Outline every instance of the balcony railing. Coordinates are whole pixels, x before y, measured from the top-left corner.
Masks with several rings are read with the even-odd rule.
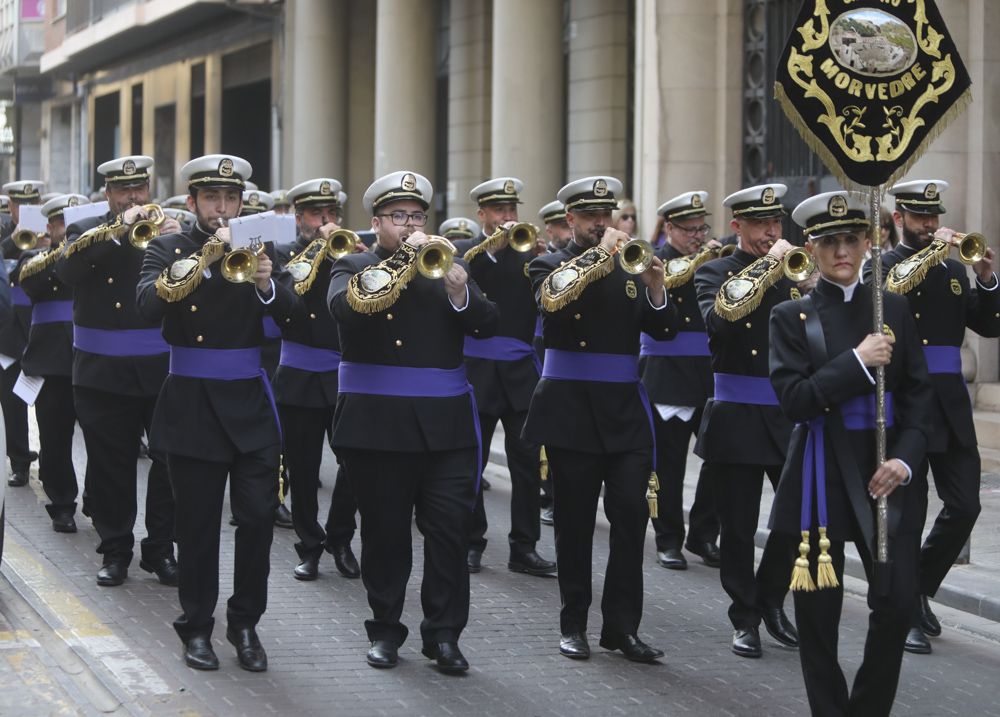
[[[44,29],[42,18],[38,12],[37,0],[33,3],[22,0],[0,0],[0,75],[25,69],[37,70],[40,57],[44,49]]]
[[[68,34],[83,30],[118,10],[124,7],[137,4],[147,0],[73,0],[67,4],[66,21],[66,29]]]

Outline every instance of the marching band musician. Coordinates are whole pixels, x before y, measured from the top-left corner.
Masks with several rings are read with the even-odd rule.
[[[333,267],[328,303],[340,330],[342,358],[332,446],[341,459],[361,511],[362,575],[373,617],[364,623],[371,645],[366,658],[372,667],[393,668],[409,630],[400,620],[412,561],[411,522],[415,508],[417,526],[424,537],[422,652],[445,673],[463,673],[469,666],[457,643],[469,617],[469,575],[465,562],[481,454],[474,397],[466,379],[462,348],[465,335],[488,337],[497,330],[498,311],[471,279],[460,257],[448,268],[448,240],[430,240],[422,233],[433,192],[430,181],[415,172],[397,171],[375,180],[362,199],[377,239],[372,251],[344,256]],[[434,262],[438,279],[418,274],[421,260],[435,253],[442,261]]]
[[[439,227],[439,234],[452,241],[467,239],[473,239],[479,237],[481,233],[480,225],[476,222],[470,219],[463,217],[455,217],[445,220]]]
[[[916,601],[918,552],[926,492],[924,477],[911,473],[922,461],[929,434],[933,399],[917,327],[902,296],[883,295],[885,334],[870,334],[873,312],[873,289],[859,283],[859,271],[869,245],[867,209],[862,197],[839,190],[811,197],[797,206],[792,216],[807,236],[807,248],[822,274],[814,291],[802,299],[776,304],[770,317],[770,379],[784,413],[796,423],[771,514],[771,531],[801,537],[800,556],[793,573],[793,591],[802,670],[812,715],[890,714],[900,672],[905,637]],[[838,659],[838,632],[843,599],[844,542],[854,541],[868,577],[870,614],[864,656],[850,692]],[[875,498],[888,495],[889,555],[888,590],[876,577]],[[887,461],[876,465],[875,369],[885,366]]]
[[[8,260],[7,271],[9,278],[14,311],[11,320],[0,322],[0,352],[15,359],[2,373],[2,383],[0,387],[0,402],[4,415],[7,456],[11,466],[11,477],[7,483],[14,487],[27,485],[31,463],[38,459],[38,453],[29,449],[28,413],[27,405],[11,391],[21,371],[21,357],[27,341],[31,314],[31,302],[20,287],[15,267],[21,251],[14,243],[12,237],[19,223],[20,207],[25,204],[39,204],[41,191],[45,184],[32,180],[4,183],[2,190],[7,198],[9,217],[4,215],[0,235],[0,248],[4,259]]]
[[[342,467],[338,470],[325,528],[318,523],[317,491],[325,437],[332,429],[338,391],[337,374],[341,357],[337,326],[326,303],[331,269],[336,259],[328,243],[328,234],[338,229],[342,208],[338,200],[339,181],[328,178],[317,178],[295,185],[286,195],[293,205],[298,229],[298,239],[290,248],[291,256],[286,259],[278,281],[303,298],[304,308],[283,325],[280,361],[274,379],[274,389],[285,437],[284,461],[292,487],[292,519],[299,542],[294,545],[301,561],[294,570],[294,577],[300,580],[315,580],[318,575],[318,564],[324,549],[332,554],[338,572],[346,578],[360,578],[360,569],[351,547],[355,527],[356,502]]]
[[[538,213],[540,219],[544,225],[547,238],[546,249],[550,254],[565,248],[572,241],[573,233],[566,219],[566,211],[562,202],[555,200],[543,206]]]
[[[490,446],[497,422],[503,423],[506,453],[511,483],[509,549],[508,570],[539,577],[555,574],[557,564],[541,557],[535,548],[540,536],[540,447],[524,439],[521,434],[528,408],[540,371],[532,343],[538,312],[528,274],[528,264],[537,252],[538,238],[527,251],[517,251],[510,244],[504,231],[518,222],[519,193],[524,189],[521,180],[502,176],[484,182],[471,189],[470,196],[478,205],[478,216],[484,232],[473,240],[455,242],[456,250],[466,259],[473,280],[497,306],[500,312],[500,321],[495,335],[488,338],[469,336],[465,342],[466,366],[476,397],[482,434],[482,468],[488,463]],[[482,554],[486,547],[487,519],[482,491],[477,495],[467,559],[469,572],[480,572]]]
[[[651,257],[649,266],[634,276],[620,267],[616,253],[626,234],[610,228],[612,211],[623,186],[613,177],[589,177],[569,183],[559,191],[574,238],[564,249],[535,258],[528,268],[542,314],[546,350],[543,373],[533,396],[524,429],[525,439],[546,447],[554,487],[555,539],[562,606],[560,616],[560,654],[575,660],[590,657],[587,626],[591,595],[592,546],[598,498],[603,485],[605,512],[611,525],[610,550],[603,591],[601,646],[609,650],[621,650],[630,661],[654,662],[664,653],[644,643],[637,635],[642,613],[643,593],[642,554],[649,509],[645,498],[648,486],[655,485],[652,417],[637,371],[640,330],[659,337],[670,337],[676,329],[676,312],[667,302],[661,260]]]
[[[950,240],[956,232],[940,227],[940,215],[946,213],[940,195],[949,188],[947,182],[932,179],[901,182],[888,189],[895,199],[894,219],[902,234],[901,242],[883,258],[887,290],[906,295],[921,341],[935,398],[930,409],[931,428],[928,437],[927,458],[937,492],[944,504],[923,544],[920,555],[918,594],[919,600],[906,641],[906,651],[925,655],[933,649],[927,637],[940,635],[941,627],[929,604],[971,534],[981,509],[980,497],[981,466],[970,399],[961,370],[961,347],[967,328],[986,338],[1000,337],[1000,298],[992,248],[971,265],[976,277],[975,287],[970,287],[965,267],[957,260],[946,258],[951,246],[940,241],[932,247],[933,239]],[[896,281],[893,273],[910,266],[909,274]],[[927,464],[913,468],[926,474]],[[866,279],[870,280],[870,264],[865,266]]]
[[[244,190],[242,198],[243,204],[240,216],[249,216],[273,210],[274,205],[274,200],[270,194],[262,192],[258,190]]]
[[[71,379],[73,363],[72,334],[72,288],[60,280],[53,269],[62,249],[66,230],[63,217],[65,207],[88,203],[87,197],[71,194],[56,197],[42,206],[42,213],[48,220],[46,236],[41,237],[36,248],[22,253],[16,269],[21,287],[32,302],[31,326],[21,363],[24,375],[45,379],[34,403],[39,430],[39,478],[50,502],[46,506],[55,532],[75,533],[77,529],[74,518],[78,488],[72,457],[73,434],[77,417],[74,410]]]
[[[737,233],[738,247],[730,256],[703,264],[694,274],[697,297],[709,337],[714,377],[714,398],[706,403],[695,449],[712,477],[716,508],[720,526],[720,580],[731,600],[729,616],[734,629],[731,651],[740,656],[754,658],[762,656],[759,627],[762,618],[769,634],[784,646],[797,647],[797,635],[782,607],[787,588],[786,558],[794,553],[794,545],[773,532],[767,542],[759,568],[754,574],[755,537],[764,475],[776,486],[785,457],[792,425],[782,413],[768,378],[768,318],[773,305],[801,295],[795,284],[782,276],[783,257],[793,246],[781,238],[784,209],[781,200],[788,188],[782,184],[765,184],[744,189],[728,196],[723,203],[732,210],[731,228]]]
[[[293,292],[271,280],[273,247],[226,251],[231,237],[225,223],[239,214],[244,183],[252,171],[249,162],[236,156],[215,154],[194,159],[183,166],[180,172],[189,189],[188,207],[198,218],[190,232],[157,237],[147,247],[136,298],[140,315],[148,321],[162,321],[162,334],[170,346],[170,369],[157,401],[150,436],[150,449],[166,455],[175,500],[181,615],[173,624],[185,647],[185,663],[194,669],[215,670],[220,665],[210,642],[218,594],[220,523],[227,478],[231,478],[230,502],[236,522],[234,591],[227,604],[227,638],[236,649],[240,667],[250,671],[267,670],[267,656],[254,629],[266,607],[272,515],[277,506],[280,430],[270,387],[261,367],[262,317],[267,312],[279,323],[290,317],[298,302]],[[240,280],[240,268],[250,274],[249,280]]]
[[[664,218],[665,244],[657,253],[665,267],[670,302],[676,306],[681,322],[680,332],[672,339],[660,342],[647,334],[641,336],[642,380],[654,405],[658,475],[660,481],[658,517],[652,519],[656,537],[657,559],[662,567],[678,570],[686,569],[688,563],[681,550],[685,537],[683,510],[683,492],[689,442],[698,429],[706,401],[712,397],[712,379],[709,350],[704,321],[699,310],[693,277],[699,265],[718,256],[716,242],[707,240],[711,227],[706,223],[708,192],[693,190],[666,201],[656,212]],[[685,547],[711,567],[719,567],[720,557],[716,542],[719,530],[712,493],[711,479],[703,462],[689,516],[690,533]]]
[[[283,189],[278,189],[270,192],[270,196],[273,202],[273,211],[277,214],[285,214],[292,210],[292,204],[287,196],[287,192]]]
[[[167,371],[168,349],[157,324],[140,317],[133,299],[143,260],[142,238],[137,244],[130,238],[137,223],[148,219],[153,160],[145,156],[125,156],[101,164],[97,170],[104,178],[109,211],[105,215],[87,218],[68,226],[66,248],[54,268],[60,279],[73,288],[74,331],[73,400],[88,452],[85,501],[100,540],[97,550],[104,560],[95,580],[99,586],[118,586],[126,579],[133,554],[137,496],[137,461],[143,432],[150,433],[155,403]],[[141,541],[140,568],[155,574],[161,584],[177,586],[177,568],[174,556],[174,505],[164,457],[153,454],[148,472],[145,511],[146,538]],[[178,232],[181,225],[167,217],[158,227],[144,226],[151,234]]]

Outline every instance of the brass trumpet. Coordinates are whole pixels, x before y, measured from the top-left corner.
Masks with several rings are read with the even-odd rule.
[[[802,281],[808,278],[815,270],[815,264],[811,255],[804,249],[800,247],[795,247],[787,252],[784,256],[782,262],[784,275],[789,279],[796,282]]]
[[[221,261],[220,273],[227,280],[233,283],[253,282],[253,278],[258,269],[259,261],[258,257],[263,253],[265,247],[261,244],[255,248],[245,248],[231,250],[224,255]]]
[[[455,248],[447,239],[437,236],[429,236],[430,241],[419,248],[416,260],[417,271],[423,276],[430,279],[438,279],[444,277],[450,270],[454,263]]]
[[[538,230],[534,225],[526,222],[517,223],[505,230],[508,242],[511,248],[520,253],[526,253],[535,249]]]
[[[949,243],[958,249],[958,258],[963,264],[970,265],[982,260],[985,256],[987,248],[985,237],[981,234],[976,232],[968,233],[957,233],[952,236]]]
[[[623,270],[630,274],[641,274],[651,266],[655,254],[651,244],[647,240],[637,239],[632,239],[621,246],[618,252],[620,264]]]
[[[733,243],[734,244],[726,244],[721,246],[718,250],[718,257],[720,258],[729,256],[734,253],[737,248],[737,244]]]
[[[358,235],[353,231],[346,229],[338,229],[331,233],[327,238],[327,254],[330,258],[335,260],[347,255],[355,252],[356,245],[360,240]]]
[[[129,232],[129,241],[136,249],[145,250],[151,240],[159,234],[159,228],[167,218],[161,206],[156,204],[148,204],[141,207],[148,214],[147,218],[136,221],[132,226]]]
[[[19,250],[24,251],[34,249],[38,244],[39,239],[45,234],[37,233],[27,229],[23,229],[13,234],[12,241]]]

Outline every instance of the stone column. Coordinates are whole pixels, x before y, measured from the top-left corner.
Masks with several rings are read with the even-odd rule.
[[[173,181],[174,191],[178,194],[184,192],[187,188],[180,180],[180,168],[191,159],[191,139],[190,135],[191,121],[191,62],[187,60],[177,64],[174,81],[175,85],[176,116],[175,125],[175,165],[173,169]]]
[[[431,178],[435,175],[435,149],[436,21],[437,3],[432,0],[379,0],[376,8],[375,119],[374,176],[380,176],[399,169],[410,169]],[[436,193],[444,188],[435,186]]]
[[[142,154],[142,147],[133,148],[131,144],[133,115],[132,94],[132,86],[134,82],[126,81],[121,84],[119,91],[119,135],[120,139],[119,156],[124,156],[132,154]]]
[[[374,128],[372,120],[375,112],[375,12],[374,3],[351,3],[348,20],[349,26],[347,45],[348,90],[346,98],[347,110],[347,167],[346,176],[340,178],[348,197],[345,213],[345,225],[354,229],[370,229],[370,221],[362,205],[363,194],[374,179]]]
[[[221,153],[222,129],[221,125],[223,84],[222,79],[222,56],[219,52],[205,56],[205,125],[204,150],[205,154]]]
[[[522,219],[537,222],[536,210],[552,200],[562,184],[564,142],[563,69],[563,2],[559,0],[505,0],[493,4],[493,67],[491,129],[491,176],[514,175],[525,181]],[[593,3],[593,8],[608,8],[615,4]],[[610,13],[617,18],[617,11],[602,9],[599,14]],[[605,15],[596,20],[602,24],[609,21]],[[602,106],[595,95],[595,106]]]

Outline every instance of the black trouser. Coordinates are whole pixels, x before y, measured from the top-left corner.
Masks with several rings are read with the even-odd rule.
[[[927,454],[937,494],[944,503],[920,551],[920,566],[919,592],[924,595],[934,596],[971,534],[981,509],[980,497],[981,463],[978,448],[974,446],[961,446],[949,428],[949,443],[945,452]],[[926,476],[927,465],[926,461],[920,469]],[[926,521],[926,510],[921,525]]]
[[[174,628],[184,642],[194,635],[210,636],[214,626],[213,614],[218,600],[220,527],[227,477],[231,478],[230,495],[232,514],[236,521],[233,593],[227,603],[227,621],[232,628],[255,627],[266,608],[273,515],[278,503],[276,474],[279,466],[279,446],[275,445],[239,455],[230,462],[216,462],[167,453],[167,462],[176,505],[176,532],[179,572],[179,598],[183,614],[174,622]]]
[[[39,477],[49,501],[46,508],[51,517],[75,513],[78,489],[72,453],[76,416],[73,406],[72,384],[70,376],[47,376],[35,403],[36,418],[38,423],[40,448],[39,457]]]
[[[424,617],[420,630],[425,644],[457,641],[468,620],[469,602],[469,581],[466,557],[473,502],[476,467],[475,449],[419,453],[343,449],[340,456],[360,509],[362,548],[361,559],[362,577],[374,618],[365,621],[368,640],[387,640],[401,646],[408,634],[408,628],[401,623],[406,587],[412,567],[411,524],[415,508],[417,527],[424,539],[424,560],[421,599]]]
[[[559,584],[562,604],[560,623],[562,633],[586,632],[588,612],[592,599],[592,550],[598,500],[604,485],[604,511],[610,523],[610,550],[605,576],[601,609],[603,617],[602,636],[614,639],[626,634],[636,634],[642,614],[643,596],[642,560],[646,527],[649,515],[645,495],[652,466],[651,449],[609,454],[594,454],[547,446],[554,484],[554,522]]]
[[[799,540],[773,531],[769,535],[758,570],[754,573],[755,544],[754,540],[757,529],[764,474],[776,486],[780,476],[781,466],[711,463],[709,467],[720,525],[721,584],[732,600],[729,610],[730,620],[735,628],[742,629],[759,626],[763,609],[781,608],[788,589],[790,574]]]
[[[919,535],[903,535],[890,539],[889,552],[891,559],[890,590],[887,596],[876,596],[869,590],[868,603],[871,610],[863,660],[850,693],[838,659],[839,626],[843,599],[844,541],[831,541],[830,555],[841,587],[810,592],[793,591],[796,624],[799,638],[799,656],[812,715],[826,716],[863,715],[879,716],[889,715],[897,689],[905,640],[915,600]],[[864,541],[859,540],[854,542],[863,562],[869,585],[873,584],[873,560]],[[814,576],[818,554],[818,533],[814,530],[811,538],[810,567]]]
[[[502,422],[505,434],[505,448],[511,482],[511,529],[508,535],[510,552],[522,554],[534,550],[540,535],[540,447],[521,438],[521,432],[527,415],[526,411],[508,413],[501,417],[478,414],[482,433],[483,467],[488,463],[491,442],[497,422]],[[483,552],[486,546],[487,519],[484,505],[483,492],[481,486],[477,496],[469,546]]]
[[[123,560],[127,564],[133,559],[134,529],[137,512],[137,466],[140,440],[144,431],[149,432],[157,396],[136,397],[77,386],[74,390],[74,403],[83,433],[88,455],[86,487],[88,507],[96,530],[101,539],[97,552],[104,555],[104,561]],[[173,556],[174,522],[174,502],[165,462],[151,455],[151,465],[148,471],[145,510],[146,537],[141,542],[142,560],[150,561]]]
[[[356,503],[342,467],[338,469],[325,529],[318,523],[318,499],[319,475],[326,434],[332,422],[334,407],[313,408],[278,404],[284,435],[284,462],[291,486],[291,510],[294,528],[299,539],[295,547],[301,560],[322,553],[324,546],[340,546],[350,544],[356,527],[355,521]]]
[[[27,471],[34,456],[30,453],[28,433],[28,413],[27,406],[21,398],[13,394],[12,390],[21,370],[20,361],[16,361],[1,373],[0,380],[0,404],[2,408],[5,424],[6,450],[13,472],[22,471]]]
[[[658,551],[674,548],[680,549],[684,542],[685,532],[683,509],[683,493],[690,437],[696,433],[701,420],[702,409],[697,409],[689,422],[675,416],[665,422],[654,410],[654,422],[656,433],[657,460],[656,467],[660,485],[658,493],[658,507],[659,517],[652,520],[656,536],[656,546]],[[689,515],[690,530],[689,543],[696,546],[706,543],[715,543],[719,533],[719,523],[715,508],[711,480],[707,464],[703,462],[696,487],[694,499]]]

